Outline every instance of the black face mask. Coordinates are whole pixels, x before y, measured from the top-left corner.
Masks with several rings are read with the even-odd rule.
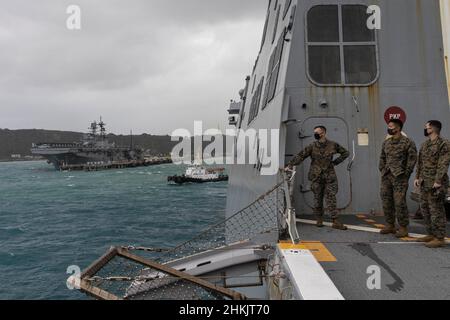
[[[430,133],[428,133],[428,129],[424,129],[424,133],[425,137],[429,137],[430,135]]]
[[[388,131],[387,131],[389,135],[394,136],[396,134],[396,130],[394,129],[388,129]]]
[[[321,135],[316,133],[315,135],[314,133],[314,137],[316,140],[320,140],[321,139]]]

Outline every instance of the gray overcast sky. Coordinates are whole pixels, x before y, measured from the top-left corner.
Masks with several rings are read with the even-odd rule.
[[[136,133],[168,134],[178,128],[186,128],[192,131],[194,120],[202,120],[208,128],[226,127],[227,121],[226,107],[231,98],[237,98],[239,89],[243,87],[245,76],[250,73],[259,49],[267,4],[264,0],[81,0],[65,1],[61,0],[0,0],[0,128],[20,129],[29,128],[86,131],[90,122],[102,115],[110,132],[127,134],[131,128]],[[82,30],[71,31],[66,28],[66,8],[72,4],[80,5]]]

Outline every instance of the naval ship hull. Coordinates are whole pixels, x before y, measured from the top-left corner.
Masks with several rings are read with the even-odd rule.
[[[130,151],[130,149],[125,148],[103,149],[70,148],[58,147],[62,145],[54,146],[51,144],[41,144],[32,148],[32,154],[43,157],[58,170],[73,167],[92,164],[92,165],[107,164],[111,164],[123,162],[145,160],[137,158],[134,151]]]

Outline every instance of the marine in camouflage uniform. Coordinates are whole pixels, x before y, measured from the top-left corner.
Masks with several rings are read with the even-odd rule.
[[[427,229],[428,236],[421,240],[421,242],[431,243],[430,247],[439,247],[443,245],[445,240],[446,230],[445,199],[449,185],[448,171],[450,163],[450,142],[437,135],[428,140],[422,145],[419,156],[416,179],[416,185],[421,187],[421,207]],[[441,125],[438,130],[440,134]],[[434,129],[428,127],[430,131]],[[426,135],[428,134],[426,128]]]
[[[314,194],[314,212],[318,219],[318,226],[323,226],[324,206],[324,199],[325,199],[332,218],[334,222],[333,228],[344,230],[348,229],[338,221],[337,201],[336,196],[338,192],[338,179],[334,168],[346,160],[349,156],[349,152],[343,147],[337,143],[323,137],[318,141],[314,142],[297,155],[289,164],[290,167],[297,166],[310,157],[312,161],[308,178],[311,182],[311,189]],[[332,159],[339,153],[339,157],[335,160]]]
[[[417,160],[417,149],[414,142],[402,134],[403,124],[400,120],[391,121],[389,132],[392,136],[386,140],[383,145],[380,159],[379,168],[382,177],[381,182],[381,197],[383,204],[383,209],[386,217],[387,227],[380,231],[383,235],[392,233],[401,238],[408,236],[409,216],[406,197],[409,186],[409,179],[414,170]],[[400,229],[397,233],[396,226],[396,219],[400,225]]]

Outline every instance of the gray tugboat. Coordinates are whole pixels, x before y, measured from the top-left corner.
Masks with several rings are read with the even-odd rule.
[[[100,122],[94,121],[89,128],[89,133],[85,134],[82,141],[70,143],[33,143],[31,151],[33,155],[38,155],[46,158],[49,164],[53,164],[57,170],[91,170],[121,168],[145,165],[149,162],[145,161],[143,150],[132,146],[132,141],[128,147],[120,147],[108,141],[106,137],[106,125],[100,118]]]

